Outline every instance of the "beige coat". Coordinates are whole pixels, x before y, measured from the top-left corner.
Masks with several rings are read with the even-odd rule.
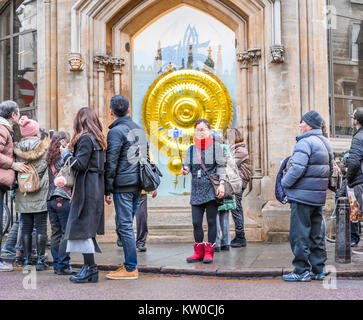
[[[5,118],[0,117],[0,183],[6,185],[10,187],[13,183],[15,178],[15,171],[11,169],[11,165],[12,165],[14,161],[13,147],[12,132],[13,134],[12,128],[9,122]]]

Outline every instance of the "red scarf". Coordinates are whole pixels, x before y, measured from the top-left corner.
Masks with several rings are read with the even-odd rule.
[[[204,150],[208,148],[214,141],[212,138],[212,136],[211,135],[204,139],[199,139],[196,137],[194,137],[194,142],[197,148]]]

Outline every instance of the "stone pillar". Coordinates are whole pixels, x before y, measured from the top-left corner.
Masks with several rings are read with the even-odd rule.
[[[105,117],[104,112],[104,104],[105,84],[104,86],[106,69],[107,65],[111,62],[108,56],[98,55],[99,56],[95,56],[93,60],[97,67],[98,91],[98,107],[96,110],[100,121],[103,125]]]
[[[113,71],[112,74],[113,74],[114,88],[114,93],[115,95],[119,95],[121,92],[121,80],[122,68],[125,64],[125,62],[123,58],[117,57],[112,57],[111,59],[111,63]]]
[[[275,0],[273,6],[273,38],[274,44],[271,46],[270,51],[272,58],[272,63],[280,63],[284,62],[285,54],[285,49],[281,42],[281,4],[280,0]]]
[[[261,151],[262,149],[260,136],[261,136],[260,130],[262,129],[260,116],[259,93],[259,61],[261,58],[261,49],[249,49],[248,51],[242,52],[237,54],[237,59],[240,63],[240,67],[242,70],[242,79],[248,89],[249,107],[248,117],[249,123],[248,128],[250,132],[249,147],[251,153],[250,157],[254,177],[258,178],[262,178],[262,166],[261,159],[262,155]]]
[[[237,53],[237,60],[240,64],[241,76],[242,88],[243,92],[242,93],[243,105],[245,109],[243,111],[243,118],[241,122],[243,133],[244,138],[248,147],[249,143],[249,129],[251,124],[250,123],[250,115],[248,111],[248,67],[249,61],[247,52],[239,52],[241,53]]]

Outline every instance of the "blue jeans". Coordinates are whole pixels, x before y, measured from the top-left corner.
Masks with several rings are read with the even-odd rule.
[[[138,205],[138,200],[140,195],[140,191],[134,191],[136,192],[115,193],[113,196],[116,214],[115,218],[116,226],[116,231],[118,235],[121,240],[124,252],[124,256],[125,260],[124,265],[127,271],[131,272],[135,270],[137,265],[137,257],[136,244],[134,232],[133,227],[133,221]]]
[[[229,227],[230,229],[229,222],[229,211],[219,211],[217,215],[217,232],[216,243],[216,247],[227,246],[231,245],[230,244],[230,232]]]
[[[235,227],[235,231],[236,235],[244,235],[244,220],[242,202],[242,197],[244,190],[243,188],[241,193],[235,195],[236,201],[236,206],[237,206],[235,210],[231,210],[232,217],[234,221]]]
[[[51,251],[53,259],[53,266],[54,270],[61,270],[70,268],[69,264],[70,256],[66,251],[67,242],[64,238],[67,223],[70,209],[70,201],[62,198],[54,198],[47,202],[47,205],[51,227],[52,232],[51,237]]]

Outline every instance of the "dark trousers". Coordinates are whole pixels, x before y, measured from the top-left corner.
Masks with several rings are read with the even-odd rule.
[[[47,229],[47,212],[42,212],[38,213],[21,213],[22,219],[22,234],[31,235],[33,231],[34,226],[35,227],[37,234],[46,235]]]
[[[242,197],[244,190],[243,188],[242,191],[242,192],[238,194],[235,194],[236,202],[236,208],[235,210],[231,210],[232,217],[234,221],[235,227],[235,231],[236,235],[245,233],[244,232],[244,220],[242,204]]]
[[[48,210],[52,233],[51,234],[51,251],[53,259],[53,266],[54,270],[69,269],[69,265],[70,255],[66,252],[67,240],[64,239],[64,236],[68,219],[70,208],[70,201],[66,199],[60,198],[54,198],[47,202],[47,206]]]
[[[135,214],[136,218],[136,227],[137,231],[136,240],[136,247],[144,246],[145,244],[148,233],[147,219],[148,215],[147,208],[147,194],[141,194],[138,202],[138,206],[137,210]]]
[[[5,191],[1,190],[1,187],[0,190],[0,250],[2,246],[3,232],[3,205],[4,201]],[[2,260],[0,256],[0,258],[0,263]]]
[[[350,222],[351,230],[351,242],[358,243],[359,243],[360,239],[359,224],[361,222],[356,223]]]
[[[200,243],[204,241],[203,222],[203,218],[205,210],[206,214],[208,226],[208,242],[212,244],[216,242],[217,230],[217,223],[218,203],[214,200],[200,205],[192,205],[192,216],[194,237],[196,243]]]
[[[295,202],[291,202],[290,234],[290,243],[292,251],[294,255],[293,264],[295,268],[294,273],[301,274],[310,270],[316,274],[324,272],[325,263],[327,256],[324,241],[324,237],[322,229],[322,212],[320,207],[311,206]]]

